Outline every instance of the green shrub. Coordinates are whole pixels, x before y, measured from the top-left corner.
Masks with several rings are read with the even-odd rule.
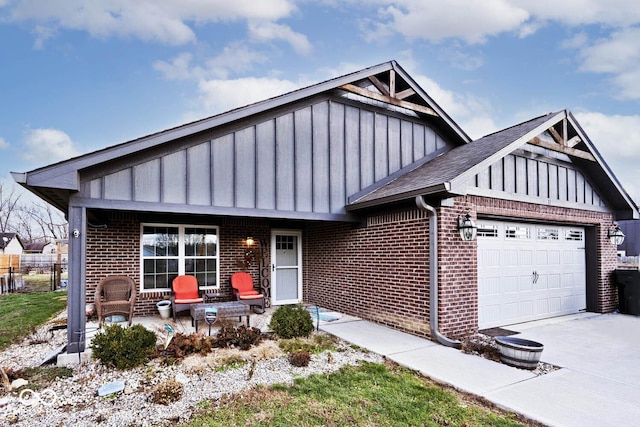
[[[290,306],[288,305],[279,307],[273,314],[269,326],[280,338],[287,339],[301,337],[308,337],[313,330],[313,322],[310,313],[302,307],[299,303],[297,306]]]
[[[311,359],[311,353],[305,350],[304,350],[288,354],[288,360],[291,365],[298,367],[307,367]]]
[[[104,331],[97,334],[93,339],[90,347],[93,353],[93,357],[99,360],[103,364],[121,370],[129,369],[140,365],[146,362],[154,352],[156,341],[156,334],[148,330],[142,325],[137,324],[127,328],[123,328],[119,325],[114,325],[106,327]]]

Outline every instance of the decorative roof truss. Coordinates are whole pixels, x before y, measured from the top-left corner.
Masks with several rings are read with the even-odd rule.
[[[403,108],[436,117],[440,117],[438,113],[432,108],[425,101],[408,82],[398,76],[395,70],[392,69],[376,75],[372,75],[362,80],[356,84],[350,83],[339,86],[340,88],[349,92],[368,98],[383,102]]]
[[[548,134],[552,136],[553,141],[546,140],[537,136],[531,139],[528,143],[570,156],[596,162],[596,158],[589,152],[587,147],[577,130],[573,127],[566,116],[565,118],[555,124],[548,129]]]

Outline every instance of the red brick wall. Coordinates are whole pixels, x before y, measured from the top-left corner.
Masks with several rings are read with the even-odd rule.
[[[439,294],[438,305],[439,331],[448,338],[457,339],[476,332],[478,323],[477,253],[477,240],[466,242],[461,240],[457,226],[457,217],[471,211],[472,219],[476,219],[473,214],[474,206],[467,200],[461,198],[456,200],[454,207],[442,207],[438,209],[439,230],[438,237],[439,244],[438,257],[439,268],[438,281]]]
[[[416,210],[410,210],[402,213],[381,215],[368,218],[366,227],[354,228],[347,224],[317,224],[308,227],[305,233],[304,295],[306,300],[334,310],[371,320],[421,336],[429,335],[429,299],[428,216]],[[616,264],[616,248],[607,240],[607,230],[611,227],[612,216],[606,213],[548,206],[512,201],[470,196],[454,198],[452,206],[438,207],[438,242],[439,331],[446,337],[459,339],[478,330],[477,241],[463,242],[457,230],[457,217],[469,212],[475,221],[478,215],[529,221],[546,221],[595,227],[597,238],[599,301],[598,312],[612,311],[617,305],[617,293],[609,278]]]
[[[147,219],[134,213],[113,212],[109,215],[107,228],[87,228],[86,302],[93,302],[96,288],[100,280],[107,275],[125,275],[133,278],[138,288],[135,315],[145,316],[157,314],[156,303],[163,299],[169,299],[170,292],[140,292],[140,222],[159,222]],[[225,299],[230,300],[232,295],[229,279],[232,273],[243,269],[239,261],[243,260],[247,247],[245,243],[246,237],[251,236],[258,242],[262,237],[268,241],[270,234],[268,222],[258,219],[237,219],[215,218],[213,222],[202,225],[219,225],[220,285]],[[254,278],[256,287],[258,286],[258,257],[261,253],[257,243],[253,248],[257,258],[250,265],[248,270]],[[192,222],[177,219],[173,221],[166,216],[162,223],[192,224]]]
[[[426,214],[415,209],[409,211],[385,214],[368,218],[366,227],[354,228],[352,224],[334,223],[317,223],[307,226],[303,238],[305,255],[303,268],[304,280],[303,294],[306,301],[340,312],[371,320],[421,336],[429,336],[429,309],[428,220]]]
[[[364,219],[361,226],[343,223],[307,222],[303,227],[303,293],[305,302],[316,303],[324,307],[373,321],[421,336],[429,336],[429,222],[427,214],[413,207],[400,212],[376,214]],[[478,216],[559,222],[594,227],[596,231],[598,267],[598,312],[608,312],[617,308],[617,292],[611,281],[611,273],[616,267],[616,248],[607,240],[607,230],[611,227],[612,215],[605,213],[470,196],[454,198],[452,206],[438,207],[439,327],[441,334],[451,338],[460,338],[477,330],[478,308],[477,269],[477,242],[462,242],[456,228],[456,218],[469,212],[475,220]],[[98,281],[106,275],[121,274],[131,276],[140,285],[140,222],[156,222],[131,213],[111,213],[108,228],[89,228],[87,232],[87,301],[91,303]],[[241,269],[237,261],[244,259],[246,237],[250,236],[266,244],[253,247],[258,258],[264,249],[269,264],[270,224],[268,220],[254,219],[214,218],[207,225],[219,225],[221,288],[226,298],[231,299],[229,280],[232,273]],[[156,314],[156,301],[170,297],[168,292],[139,292],[136,315]],[[258,287],[260,273],[257,259],[248,267]],[[163,222],[180,224],[186,221],[164,217]],[[268,269],[264,273],[265,282],[270,280]]]

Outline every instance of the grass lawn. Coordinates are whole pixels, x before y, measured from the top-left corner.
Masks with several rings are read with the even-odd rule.
[[[12,343],[21,339],[30,333],[33,329],[46,322],[66,307],[67,299],[67,292],[37,292],[35,293],[25,293],[5,294],[0,296],[0,350],[4,349]]]
[[[398,366],[368,363],[358,367],[345,367],[333,374],[319,375],[298,379],[292,387],[280,386],[259,388],[237,396],[231,396],[219,405],[211,404],[202,408],[199,415],[190,422],[189,426],[347,426],[500,426],[536,425],[519,422],[516,415],[502,411],[473,397],[448,390],[409,370]]]
[[[24,275],[25,289],[30,292],[46,292],[52,290],[52,283],[51,285],[52,275],[50,274],[35,274],[31,275]],[[63,280],[67,278],[67,273],[63,273],[61,276]]]
[[[297,379],[293,386],[259,387],[246,392],[225,397],[221,401],[202,402],[198,412],[187,425],[192,426],[301,426],[378,426],[516,426],[520,425],[540,426],[515,414],[505,412],[488,403],[471,395],[460,393],[437,384],[413,371],[391,364],[367,363],[357,367],[345,367],[333,374],[312,376]],[[36,327],[46,322],[66,306],[67,292],[36,292],[0,295],[0,350],[28,335]],[[34,376],[42,374],[37,371]]]

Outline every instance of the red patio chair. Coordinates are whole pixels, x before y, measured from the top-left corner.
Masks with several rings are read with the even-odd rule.
[[[179,312],[190,310],[192,304],[198,304],[203,302],[203,298],[201,297],[197,280],[194,276],[186,275],[182,275],[175,278],[172,283],[172,293],[171,298],[174,322],[176,319],[176,314]]]
[[[244,272],[236,272],[231,277],[231,283],[234,296],[236,300],[251,307],[260,307],[263,313],[265,308],[265,296],[254,289],[251,274]]]

